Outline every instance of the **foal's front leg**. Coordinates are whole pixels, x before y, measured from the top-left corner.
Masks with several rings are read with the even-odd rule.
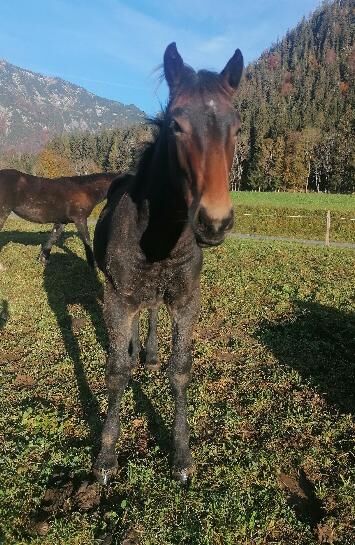
[[[110,478],[117,470],[117,460],[115,452],[115,446],[120,432],[119,411],[122,395],[131,375],[132,359],[132,324],[134,320],[134,313],[126,303],[119,298],[111,285],[106,283],[105,290],[104,315],[109,337],[109,352],[106,367],[106,383],[108,391],[108,413],[104,424],[101,441],[101,449],[93,468],[94,474],[102,484],[106,484]]]
[[[192,360],[192,335],[193,327],[198,317],[199,312],[200,300],[199,287],[197,287],[195,292],[188,301],[180,301],[176,304],[169,307],[173,322],[173,338],[172,353],[168,368],[168,375],[175,399],[175,416],[173,428],[174,460],[173,458],[173,476],[185,485],[194,471],[194,465],[189,446],[189,428],[187,418],[187,387],[190,381]]]

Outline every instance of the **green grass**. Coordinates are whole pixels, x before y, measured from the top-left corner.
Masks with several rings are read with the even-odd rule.
[[[235,204],[244,206],[268,208],[283,208],[303,210],[321,210],[326,211],[328,210],[342,212],[349,212],[355,214],[355,195],[312,193],[270,192],[254,192],[242,191],[232,193],[232,197]]]
[[[290,237],[303,239],[324,240],[326,228],[326,211],[330,209],[331,213],[330,241],[339,242],[355,243],[355,197],[350,195],[335,195],[325,194],[242,192],[232,193],[236,219],[234,227],[235,232],[261,235]]]
[[[182,490],[170,478],[169,452],[173,405],[165,371],[153,375],[138,367],[124,396],[122,407],[122,434],[117,446],[120,474],[107,491],[91,488],[94,498],[100,492],[100,505],[77,492],[81,481],[89,479],[93,452],[98,447],[99,428],[107,406],[104,377],[106,339],[102,316],[101,287],[85,263],[82,245],[69,229],[62,247],[54,249],[50,265],[44,270],[36,260],[40,244],[46,236],[35,224],[8,221],[0,237],[0,331],[1,429],[0,478],[0,541],[7,545],[95,545],[106,533],[107,543],[130,545],[314,545],[318,543],[353,544],[354,496],[351,450],[353,433],[354,391],[354,309],[353,305],[355,253],[351,250],[316,248],[294,244],[228,240],[223,246],[205,252],[201,317],[194,336],[194,372],[189,394],[192,451],[197,464],[197,475],[189,490]],[[169,348],[168,320],[162,312],[160,327],[160,355],[165,362]]]

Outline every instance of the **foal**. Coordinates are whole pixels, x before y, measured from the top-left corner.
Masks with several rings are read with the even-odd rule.
[[[96,204],[105,199],[112,180],[117,177],[117,173],[104,173],[81,176],[66,177],[50,179],[29,175],[13,169],[0,170],[0,231],[11,211],[15,212],[18,216],[29,221],[40,223],[55,223],[47,242],[42,246],[39,258],[45,265],[48,261],[52,246],[57,242],[67,223],[75,223],[80,237],[84,244],[87,260],[90,265],[94,267],[94,262],[87,223],[87,219]]]
[[[233,211],[228,189],[228,180],[237,136],[240,129],[240,119],[233,107],[232,98],[241,78],[243,67],[242,54],[238,49],[220,74],[207,71],[196,72],[184,63],[173,42],[167,47],[164,57],[164,74],[170,90],[169,102],[163,117],[155,122],[158,126],[156,139],[145,151],[138,165],[136,174],[123,177],[112,184],[106,205],[97,224],[94,237],[94,250],[96,261],[106,276],[104,302],[104,314],[109,337],[109,351],[106,373],[109,400],[108,413],[103,429],[100,452],[94,466],[94,473],[104,485],[117,468],[115,446],[119,433],[119,408],[122,395],[128,382],[137,351],[138,325],[139,311],[144,308],[155,309],[163,302],[167,306],[172,320],[172,351],[167,370],[175,400],[173,475],[183,483],[187,481],[194,468],[189,446],[186,391],[190,378],[192,360],[191,351],[192,329],[198,317],[200,301],[200,275],[202,264],[202,247],[219,245],[233,225]]]

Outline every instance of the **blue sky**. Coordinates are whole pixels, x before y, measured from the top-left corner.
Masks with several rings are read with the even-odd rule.
[[[160,102],[164,103],[166,98],[165,84],[159,86],[157,73],[153,71],[162,61],[163,52],[167,44],[175,40],[179,50],[186,62],[196,68],[222,69],[237,47],[242,50],[246,63],[257,58],[264,49],[283,36],[287,29],[296,25],[303,15],[307,15],[319,5],[318,0],[190,0],[0,0],[0,57],[16,65],[49,75],[58,76],[82,86],[99,95],[126,103],[134,103],[148,113],[153,114],[158,111]]]

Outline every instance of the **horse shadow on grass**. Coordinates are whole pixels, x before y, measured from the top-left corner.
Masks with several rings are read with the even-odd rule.
[[[70,313],[70,305],[79,305],[86,311],[94,327],[97,341],[106,352],[108,345],[108,340],[102,313],[103,287],[96,274],[88,266],[86,261],[79,257],[66,247],[64,247],[65,253],[53,253],[47,266],[44,271],[44,287],[46,291],[49,305],[54,312],[67,352],[73,363],[79,398],[83,414],[90,431],[87,442],[80,441],[80,446],[89,444],[92,448],[92,459],[97,453],[102,425],[102,418],[98,401],[89,384],[82,355],[76,334],[81,327],[85,326],[85,318],[73,318]],[[71,511],[103,513],[111,507],[119,505],[122,499],[116,497],[114,490],[108,493],[102,490],[89,473],[82,472],[75,474],[68,467],[56,467],[47,484],[46,491],[39,508],[33,518],[39,525],[52,517],[65,516],[65,505],[71,505]],[[129,386],[132,390],[137,412],[146,414],[148,419],[148,427],[163,453],[168,453],[170,445],[169,435],[163,421],[135,378],[132,378]],[[123,468],[129,462],[129,453],[123,453],[118,455],[120,468]]]
[[[94,327],[97,340],[105,350],[107,345],[107,339],[103,321],[100,300],[102,296],[102,286],[96,275],[88,266],[85,260],[78,256],[65,245],[65,253],[52,253],[48,264],[44,270],[43,284],[47,295],[48,303],[55,315],[67,353],[73,363],[79,398],[84,417],[90,430],[90,441],[94,446],[100,433],[101,425],[98,401],[91,389],[87,378],[78,340],[77,334],[86,324],[86,319],[74,317],[70,314],[70,305],[80,305],[89,316]]]
[[[0,299],[0,329],[2,329],[5,325],[9,318],[9,314],[10,316],[8,301],[4,299]]]
[[[38,246],[42,246],[48,239],[50,235],[50,231],[15,231],[0,231],[0,252],[7,244],[12,243],[24,245]],[[76,231],[70,230],[62,233],[60,240],[58,241],[56,245],[62,248],[66,240],[77,234]]]
[[[257,334],[258,338],[272,351],[279,361],[296,370],[316,388],[325,399],[343,413],[354,413],[355,405],[355,393],[354,389],[355,375],[355,313],[338,310],[318,303],[297,301],[296,306],[296,318],[289,322],[284,322],[277,324],[266,322],[262,323]]]

